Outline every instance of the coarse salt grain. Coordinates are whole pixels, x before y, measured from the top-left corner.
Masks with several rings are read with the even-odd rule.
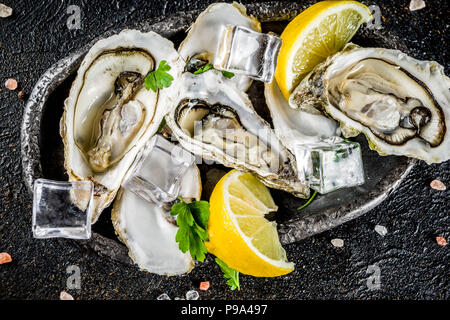
[[[206,282],[201,282],[199,288],[199,289],[204,291],[208,290],[210,286],[210,282],[208,281],[204,281]]]
[[[0,253],[0,264],[8,263],[12,262],[12,258],[11,258],[10,254],[6,253],[7,252],[4,252]]]
[[[2,18],[6,18],[12,15],[13,9],[3,4],[0,4],[0,17]]]
[[[68,293],[65,291],[61,291],[60,296],[60,300],[74,300],[73,296]]]
[[[436,179],[436,180],[431,181],[430,185],[431,187],[432,188],[436,190],[442,191],[446,190],[446,185],[441,181]]]
[[[374,229],[376,232],[382,236],[385,236],[387,233],[388,232],[386,227],[385,227],[381,225],[376,225]]]
[[[18,86],[18,84],[16,80],[12,78],[8,79],[7,79],[5,83],[5,87],[10,90],[16,90]]]
[[[199,293],[195,290],[189,290],[186,294],[186,300],[198,300],[199,298]]]
[[[344,241],[343,239],[335,238],[337,239],[332,239],[331,242],[332,245],[336,247],[343,247],[344,245]]]
[[[424,0],[411,0],[409,7],[410,11],[414,11],[422,9],[426,7],[426,4]]]
[[[169,296],[165,293],[162,294],[157,297],[157,300],[171,300]]]
[[[437,236],[436,239],[437,244],[441,246],[446,246],[447,244],[447,242],[445,238],[440,236]]]

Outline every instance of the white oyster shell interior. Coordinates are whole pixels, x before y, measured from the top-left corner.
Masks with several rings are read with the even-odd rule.
[[[128,247],[130,256],[140,269],[150,272],[162,275],[177,275],[189,272],[194,266],[194,262],[189,253],[182,253],[179,248],[178,244],[175,240],[178,228],[172,216],[162,208],[154,204],[144,200],[132,192],[125,189],[121,189],[114,204],[112,215],[113,224],[116,231],[120,238]],[[180,192],[180,196],[187,201],[200,199],[201,191],[201,183],[199,170],[196,165],[192,165],[183,178]]]
[[[295,145],[318,142],[322,138],[326,138],[340,135],[339,126],[337,122],[323,115],[309,113],[302,110],[291,108],[281,92],[275,79],[270,83],[266,83],[264,92],[267,105],[270,111],[275,133],[289,150],[294,153]]]
[[[125,30],[118,34],[98,41],[87,53],[78,70],[77,76],[72,85],[69,96],[65,102],[65,110],[61,123],[61,134],[63,138],[65,150],[65,164],[70,180],[91,180],[95,183],[96,189],[94,200],[95,210],[93,218],[94,223],[103,209],[110,204],[118,190],[124,176],[141,147],[155,134],[176,93],[175,85],[157,92],[149,91],[144,88],[143,81],[148,72],[158,67],[159,63],[164,59],[171,67],[170,74],[176,79],[181,73],[184,64],[170,41],[153,32],[143,33],[137,30]],[[134,75],[140,80],[135,81]]]

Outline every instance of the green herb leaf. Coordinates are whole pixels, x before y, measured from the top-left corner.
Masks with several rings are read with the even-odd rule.
[[[213,68],[212,64],[208,64],[210,63],[207,64],[200,68],[195,71],[194,74],[200,74],[205,72]]]
[[[183,226],[192,226],[194,222],[194,220],[191,213],[189,208],[186,202],[182,201],[181,202],[174,204],[171,209],[171,215],[173,216],[177,216],[177,224]]]
[[[206,230],[207,229],[207,225],[209,218],[209,214],[210,214],[209,210],[210,204],[206,201],[195,201],[188,204],[188,205],[195,220],[201,228],[205,229]]]
[[[305,204],[298,208],[297,210],[300,210],[304,208],[310,204],[313,200],[315,197],[317,193],[317,191],[314,191],[314,192]]]
[[[161,132],[163,128],[166,124],[166,121],[164,117],[160,124],[158,128],[157,133]]]
[[[170,65],[167,64],[167,61],[163,60],[162,60],[159,65],[158,70],[163,71],[169,71],[171,69]]]
[[[179,242],[179,249],[184,253],[185,253],[189,250],[190,246],[190,241],[189,228],[179,228],[176,234],[176,238],[175,239],[178,244]],[[178,219],[177,222],[178,224]]]
[[[178,229],[175,240],[179,245],[180,250],[184,253],[189,251],[193,259],[201,262],[204,261],[207,251],[204,242],[209,240],[208,234],[206,229],[209,218],[209,203],[206,201],[195,201],[188,204],[179,197],[180,202],[173,205],[170,212],[172,216],[177,216],[177,221]]]
[[[204,246],[204,242],[199,239],[197,234],[194,232],[190,232],[189,237],[189,244],[190,242],[189,250],[192,257],[194,259],[198,261],[203,262],[206,256],[207,250],[205,244]]]
[[[230,78],[234,77],[235,74],[231,72],[225,71],[221,71],[223,75],[224,76],[229,79],[232,79]]]
[[[170,74],[165,72],[170,70],[171,68],[164,59],[162,60],[159,65],[157,70],[152,71],[146,76],[145,81],[145,87],[147,90],[151,90],[155,92],[159,89],[161,89],[169,87],[174,79]]]
[[[236,289],[240,290],[239,277],[239,272],[227,266],[223,261],[218,258],[215,259],[215,260],[217,264],[218,264],[226,279],[230,279],[225,283],[229,285],[231,290],[235,290]]]
[[[206,64],[195,71],[194,72],[195,75],[201,74],[209,70],[213,69],[213,65],[209,63]],[[231,72],[225,71],[221,71],[223,75],[224,76],[229,79],[231,79],[235,74]]]

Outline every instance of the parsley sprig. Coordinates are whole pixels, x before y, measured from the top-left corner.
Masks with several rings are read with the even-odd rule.
[[[239,272],[227,266],[223,261],[218,258],[214,259],[218,265],[223,273],[225,278],[230,279],[225,283],[229,285],[231,290],[235,290],[236,289],[240,290],[239,277]]]
[[[208,63],[209,64],[206,64],[195,71],[194,70],[194,74],[201,74],[213,68],[213,65]]]
[[[195,75],[201,74],[209,70],[213,69],[213,65],[209,63],[206,64],[195,71],[194,72]],[[222,70],[221,72],[226,78],[231,79],[235,75],[234,73]]]
[[[145,79],[145,88],[148,90],[152,89],[155,93],[159,89],[168,88],[171,84],[174,79],[168,72],[171,68],[166,62],[168,61],[162,60],[159,65],[157,69],[151,72],[149,72]]]
[[[187,203],[179,197],[180,201],[172,206],[171,211],[171,216],[177,216],[177,224],[179,228],[177,232],[175,240],[179,245],[179,249],[184,253],[189,251],[193,259],[202,262],[204,261],[207,251],[204,242],[209,240],[207,229],[207,225],[209,218],[209,203],[206,201],[196,201],[189,203]]]
[[[178,230],[175,239],[179,245],[179,249],[184,253],[189,251],[193,259],[202,262],[204,261],[207,251],[204,241],[209,241],[209,237],[207,231],[207,226],[210,212],[209,209],[209,203],[206,201],[195,201],[187,204],[181,197],[177,198],[181,201],[171,206],[171,215],[177,217]],[[239,278],[239,272],[227,266],[224,262],[217,258],[215,260],[223,273],[225,278],[229,280],[226,283],[230,286],[231,290],[240,289]]]
[[[235,74],[234,73],[222,70],[223,71],[221,71],[224,76],[229,79],[232,79],[230,78],[234,77]]]

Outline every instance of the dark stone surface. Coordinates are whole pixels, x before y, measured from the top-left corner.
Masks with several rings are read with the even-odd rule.
[[[30,93],[39,76],[54,63],[108,30],[129,27],[140,21],[155,19],[181,11],[206,8],[208,1],[125,1],[99,2],[73,1],[67,3],[54,0],[37,3],[32,1],[2,1],[15,9],[13,16],[0,20],[0,113],[0,152],[1,158],[0,195],[2,205],[0,209],[0,252],[10,252],[14,262],[0,266],[0,298],[57,299],[60,291],[66,288],[66,267],[75,264],[80,266],[82,278],[81,290],[68,290],[75,297],[81,299],[153,299],[165,291],[173,298],[183,296],[189,289],[197,289],[200,281],[210,280],[211,286],[207,292],[200,291],[200,299],[301,299],[398,298],[449,299],[449,248],[436,245],[435,236],[449,237],[449,191],[435,191],[428,186],[435,177],[450,186],[449,168],[450,162],[429,166],[420,161],[396,191],[383,203],[363,216],[331,230],[286,247],[289,259],[296,263],[296,270],[288,276],[277,278],[255,278],[241,275],[242,290],[238,292],[228,290],[218,268],[210,257],[187,276],[167,278],[141,272],[136,268],[98,253],[107,248],[88,249],[69,240],[34,240],[31,235],[31,199],[22,181],[20,162],[20,128],[24,101],[17,99],[17,92],[10,92],[3,87],[3,81],[10,77],[16,78],[26,93]],[[448,4],[444,1],[434,1],[425,9],[413,13],[408,10],[409,1],[375,1],[364,3],[380,5],[383,16],[383,27],[397,33],[416,58],[436,60],[444,65],[448,75]],[[82,29],[74,31],[68,30],[66,9],[69,4],[79,5],[82,12]],[[377,263],[381,272],[381,289],[370,291],[367,287],[367,267]],[[374,231],[375,224],[387,226],[388,234],[383,238]],[[345,239],[344,248],[334,248],[329,241],[336,237]]]

